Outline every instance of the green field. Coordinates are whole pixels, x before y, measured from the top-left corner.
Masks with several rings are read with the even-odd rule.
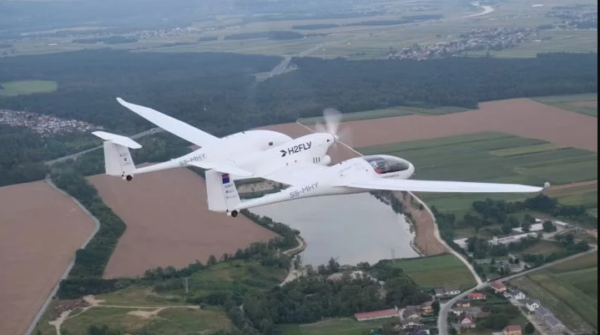
[[[103,307],[92,308],[78,316],[76,312],[64,325],[65,329],[71,334],[86,334],[86,328],[93,324],[119,328],[133,333],[144,330],[152,334],[199,334],[203,331],[210,329],[219,329],[229,327],[229,320],[223,311],[218,310],[204,310],[200,311],[177,308],[163,310],[153,319],[145,319],[138,316],[127,315],[127,312],[145,307],[169,307],[186,306],[191,304],[185,302],[186,298],[202,298],[209,294],[226,291],[231,292],[245,292],[250,290],[269,289],[280,283],[288,273],[285,269],[278,270],[271,268],[264,267],[258,263],[247,261],[230,261],[220,263],[202,271],[197,272],[188,278],[189,293],[186,294],[183,285],[183,279],[174,279],[165,281],[166,288],[156,291],[153,286],[144,286],[136,285],[106,294],[97,295],[96,299],[101,301],[101,305],[112,306],[117,306],[121,308]],[[53,309],[53,304],[47,310],[37,328],[43,335],[50,334],[55,334],[54,328],[47,324]]]
[[[583,205],[589,208],[592,212],[597,209],[598,200],[597,195],[597,183],[587,183],[585,184],[579,185],[572,187],[549,191],[548,195],[559,198],[561,202],[566,205]]]
[[[4,96],[6,97],[22,95],[40,93],[48,93],[56,91],[58,87],[57,83],[52,81],[34,80],[25,80],[23,81],[18,81],[4,82],[0,84],[0,97]]]
[[[195,273],[188,279],[189,294],[186,294],[183,286],[162,291],[158,294],[153,294],[150,287],[132,287],[104,295],[99,295],[97,299],[104,300],[106,305],[127,305],[146,306],[169,305],[183,305],[183,297],[200,297],[219,291],[243,291],[257,289],[269,289],[279,284],[287,274],[286,269],[276,270],[262,266],[256,262],[231,261],[224,263],[219,263],[206,270]],[[178,283],[184,282],[180,279]]]
[[[327,335],[331,334],[340,335],[364,335],[372,330],[382,326],[385,322],[385,320],[380,320],[360,322],[350,318],[344,318],[342,319],[333,319],[305,325],[287,325],[281,327],[283,335]]]
[[[547,181],[554,185],[565,184],[584,181],[596,180],[598,175],[597,168],[597,154],[575,148],[561,148],[540,140],[517,137],[501,133],[480,133],[427,140],[383,145],[357,149],[363,154],[388,154],[404,158],[416,165],[415,178],[420,179],[519,183],[533,185],[542,185]],[[420,194],[425,201],[441,210],[461,215],[471,207],[472,202],[487,197],[496,199],[515,200],[526,198],[528,195],[436,194]],[[579,193],[570,193],[558,196],[559,201],[566,200],[572,204],[583,204],[591,208],[597,208],[597,190],[585,188]],[[582,194],[582,198],[574,202],[575,198]]]
[[[225,313],[221,311],[209,310],[195,310],[183,308],[173,308],[161,310],[156,316],[146,317],[128,314],[131,312],[136,311],[152,312],[154,310],[140,310],[125,308],[110,308],[98,307],[93,308],[66,320],[61,327],[62,332],[66,331],[70,334],[87,334],[87,329],[92,325],[106,325],[112,329],[117,329],[125,333],[149,333],[159,335],[181,334],[179,335],[205,334],[210,330],[228,329],[232,326]]]
[[[390,265],[400,268],[412,279],[420,286],[426,288],[433,288],[445,286],[459,286],[462,288],[470,288],[476,285],[475,279],[472,274],[468,269],[458,258],[451,254],[444,254],[444,255],[429,257],[401,260],[397,260]]]
[[[596,117],[598,116],[597,103],[597,92],[592,94],[580,94],[576,95],[554,96],[542,97],[534,98],[533,100],[552,106],[565,110],[571,111],[587,115]],[[585,102],[594,102],[595,101],[597,106],[586,106],[578,105],[578,103]]]
[[[351,121],[358,121],[376,119],[412,115],[441,115],[466,111],[467,109],[459,107],[448,107],[426,108],[412,107],[400,106],[398,107],[392,107],[388,108],[361,112],[347,113],[342,115],[342,121],[346,122]],[[314,117],[299,120],[300,123],[310,126],[318,122],[323,122],[323,117]]]
[[[527,294],[540,300],[544,306],[550,309],[566,326],[575,331],[580,331],[592,329],[597,329],[598,322],[597,291],[598,278],[597,273],[597,253],[581,257],[576,260],[561,264],[518,280],[515,283],[523,288]]]
[[[533,246],[522,251],[521,254],[538,254],[549,255],[555,252],[563,251],[564,249],[560,243],[545,240],[541,240]]]

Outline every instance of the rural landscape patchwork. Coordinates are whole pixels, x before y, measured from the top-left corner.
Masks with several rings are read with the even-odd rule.
[[[572,335],[597,334],[598,116],[597,1],[585,0],[481,0],[327,0],[311,2],[295,0],[172,0],[13,0],[0,3],[0,335],[115,335],[119,334],[304,335],[451,335]],[[136,166],[151,166],[186,154],[199,147],[149,122],[117,103],[116,97],[160,111],[220,138],[252,129],[274,130],[294,138],[318,132],[326,107],[342,112],[341,130],[349,134],[330,148],[331,165],[362,155],[382,154],[401,157],[416,166],[412,179],[526,184],[545,188],[541,194],[443,193],[377,191],[302,199],[242,210],[237,218],[208,210],[207,171],[190,165],[136,176],[131,182],[106,174],[103,142],[91,132],[104,131],[131,137],[143,147],[131,151]],[[242,199],[254,199],[276,192],[287,186],[258,178],[235,182]]]

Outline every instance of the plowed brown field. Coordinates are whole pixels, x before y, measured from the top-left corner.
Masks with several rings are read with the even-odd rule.
[[[23,334],[54,287],[59,281],[77,251],[92,233],[94,229],[94,221],[74,203],[71,199],[55,190],[45,182],[37,182],[4,187],[0,188],[0,334]]]
[[[572,147],[597,152],[598,146],[598,127],[597,118],[585,115],[574,113],[526,99],[513,99],[481,103],[479,110],[436,116],[414,115],[343,123],[343,128],[348,127],[352,129],[352,145],[358,148],[386,144],[452,136],[471,133],[486,132],[502,132],[523,137],[539,139],[559,145]]]
[[[205,180],[188,169],[175,169],[137,176],[132,182],[126,182],[118,178],[102,175],[93,176],[89,179],[97,189],[104,202],[127,224],[127,230],[121,238],[104,274],[105,278],[142,276],[147,269],[170,266],[182,268],[197,260],[205,264],[210,255],[220,258],[225,253],[235,253],[238,248],[245,248],[254,242],[267,241],[273,238],[275,234],[242,216],[231,218],[221,213],[210,212],[207,207]]]

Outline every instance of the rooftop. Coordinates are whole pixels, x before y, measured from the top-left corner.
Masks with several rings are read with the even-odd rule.
[[[519,325],[509,325],[505,327],[504,331],[507,332],[521,332],[522,330],[521,326]]]
[[[382,317],[391,317],[398,316],[398,310],[396,309],[389,309],[388,310],[372,311],[370,312],[356,313],[354,318],[359,319],[377,318]]]
[[[491,286],[496,289],[503,289],[507,287],[503,284],[503,283],[499,281],[496,281],[491,283]]]
[[[545,317],[545,321],[547,325],[554,328],[555,327],[564,327],[564,326],[561,321],[556,318],[556,317],[552,315],[549,315]]]

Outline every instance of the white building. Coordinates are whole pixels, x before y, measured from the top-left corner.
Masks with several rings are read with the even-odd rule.
[[[525,304],[527,308],[530,312],[534,312],[539,308],[541,307],[541,304],[539,300],[529,299],[525,302]]]
[[[543,223],[536,223],[531,225],[530,232],[534,232],[543,231]],[[522,227],[518,227],[520,228],[513,228],[513,231],[520,233],[524,233]]]
[[[516,235],[500,238],[494,236],[492,240],[488,242],[492,245],[497,245],[501,244],[506,245],[517,242],[528,237],[534,238],[538,238],[536,233],[533,233],[529,232],[531,233],[519,234],[521,235]]]

